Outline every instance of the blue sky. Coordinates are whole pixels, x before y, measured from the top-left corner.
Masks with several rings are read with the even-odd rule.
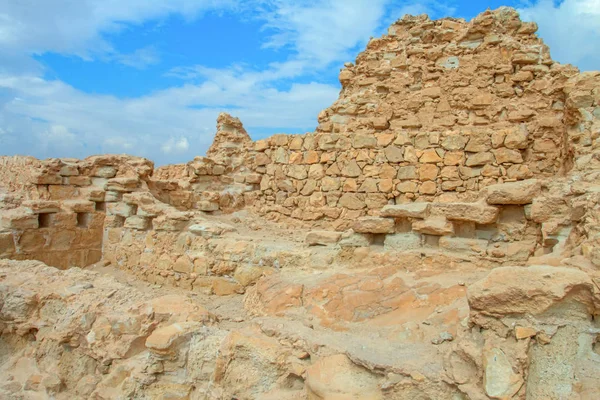
[[[241,118],[250,134],[256,139],[276,133],[301,133],[315,129],[317,112],[334,102],[340,90],[337,75],[344,62],[353,61],[371,36],[380,36],[393,21],[407,14],[427,13],[433,18],[451,16],[469,19],[486,9],[507,5],[519,9],[523,18],[538,21],[540,36],[550,45],[554,59],[578,65],[582,70],[600,70],[600,0],[470,1],[322,0],[42,0],[0,0],[0,155],[26,154],[38,157],[81,157],[101,153],[129,153],[150,158],[158,164],[185,162],[205,152],[213,138],[217,114],[224,110]]]

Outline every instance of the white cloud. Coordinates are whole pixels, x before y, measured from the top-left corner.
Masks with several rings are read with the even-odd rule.
[[[183,137],[178,139],[172,138],[168,140],[161,146],[161,150],[166,154],[174,154],[181,153],[185,152],[189,150],[189,142],[187,138]]]
[[[152,46],[148,46],[143,48],[138,49],[130,54],[119,54],[113,57],[116,61],[124,65],[132,67],[138,69],[143,69],[148,66],[156,64],[160,62],[160,57],[156,49]]]
[[[49,51],[89,57],[95,54],[109,53],[114,52],[113,46],[102,36],[106,33],[116,33],[129,26],[175,14],[191,19],[203,11],[225,9],[235,6],[235,1],[231,0],[79,0],[45,0],[36,2],[9,0],[0,2],[0,48],[18,50],[27,53],[41,53]]]
[[[600,70],[600,0],[565,0],[559,4],[555,4],[553,0],[541,0],[536,3],[531,3],[527,6],[519,9],[520,14],[523,19],[537,22],[539,27],[538,33],[550,47],[552,58],[560,62],[574,64],[583,70]]]

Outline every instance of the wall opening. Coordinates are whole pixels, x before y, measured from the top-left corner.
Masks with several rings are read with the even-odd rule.
[[[38,215],[38,224],[39,228],[47,228],[51,226],[53,217],[52,217],[54,213],[41,213],[39,214]]]
[[[77,213],[77,227],[82,228],[88,228],[90,223],[91,218],[91,214],[89,213]]]
[[[96,202],[95,205],[95,210],[98,212],[106,212],[106,203],[104,202]]]

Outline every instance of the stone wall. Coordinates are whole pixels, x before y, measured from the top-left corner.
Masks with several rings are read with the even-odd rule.
[[[43,161],[28,158],[6,157],[1,160],[3,173],[10,175],[6,181],[4,190],[14,193],[12,200],[3,202],[4,207],[0,211],[0,258],[34,259],[59,268],[83,267],[102,260],[102,247],[105,223],[112,224],[125,223],[119,214],[121,209],[120,202],[124,193],[140,190],[147,190],[146,180],[153,169],[152,163],[144,159],[126,156],[96,156],[84,160],[64,159],[51,159]],[[14,192],[16,183],[22,189]]]
[[[383,205],[416,201],[457,202],[476,202],[481,190],[490,185],[524,179],[563,176],[571,166],[573,151],[567,131],[573,122],[568,116],[578,110],[578,103],[566,100],[574,79],[580,79],[575,67],[561,65],[551,60],[548,49],[535,34],[536,23],[522,23],[513,9],[485,12],[469,23],[454,19],[430,20],[426,17],[406,17],[392,25],[388,35],[372,40],[354,64],[348,62],[340,75],[343,88],[338,100],[319,115],[319,126],[316,133],[304,135],[278,135],[256,142],[250,157],[255,172],[262,174],[257,204],[263,213],[272,212],[304,220],[353,219],[362,215],[377,215]]]

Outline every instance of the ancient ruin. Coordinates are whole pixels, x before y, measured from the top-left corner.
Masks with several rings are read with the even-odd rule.
[[[600,399],[600,155],[600,72],[580,73],[575,67],[554,62],[531,22],[523,22],[512,8],[484,12],[471,21],[407,16],[393,24],[385,36],[372,39],[354,63],[347,63],[339,76],[343,88],[337,102],[319,114],[315,133],[275,136],[253,142],[238,118],[220,114],[215,140],[207,155],[183,164],[155,168],[150,160],[129,156],[95,156],[82,160],[0,156],[0,399],[203,399],[236,400]]]

